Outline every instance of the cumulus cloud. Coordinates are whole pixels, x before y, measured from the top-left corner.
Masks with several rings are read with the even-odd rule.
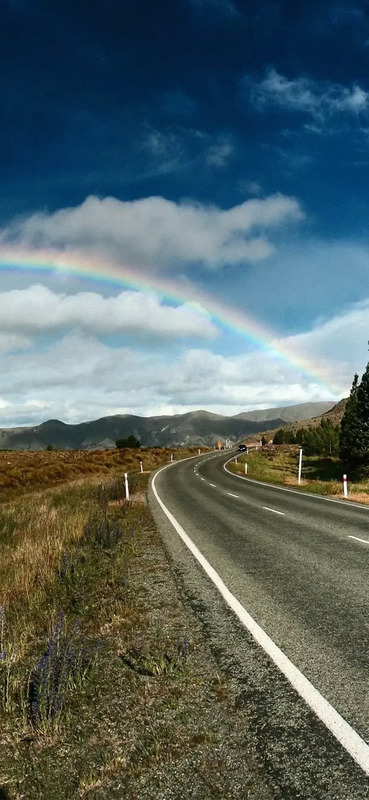
[[[214,337],[218,331],[202,308],[186,304],[174,307],[160,303],[156,295],[133,291],[123,291],[119,295],[105,298],[95,292],[79,292],[72,295],[58,294],[42,285],[34,285],[26,289],[11,290],[0,294],[0,352],[5,332],[11,334],[8,338],[8,349],[14,349],[27,341],[24,336],[61,330],[76,329],[97,335],[132,334],[136,337],[149,337],[172,339],[190,337]]]
[[[263,80],[259,82],[253,82],[247,77],[243,83],[249,94],[252,102],[261,110],[273,106],[290,111],[302,112],[322,122],[325,118],[343,114],[356,116],[369,110],[369,93],[356,84],[350,87],[322,81],[315,81],[309,77],[303,76],[290,80],[279,73],[274,69],[270,69]]]
[[[59,417],[70,423],[107,414],[122,413],[148,414],[181,412],[198,408],[206,408],[220,413],[233,414],[257,407],[261,408],[322,400],[335,400],[348,394],[354,372],[362,373],[365,367],[369,298],[329,320],[319,322],[310,330],[296,336],[284,338],[271,343],[276,350],[290,355],[287,359],[267,350],[225,356],[206,348],[185,350],[179,357],[172,359],[165,350],[157,352],[154,360],[148,351],[119,346],[112,347],[81,330],[70,333],[42,350],[34,349],[27,352],[0,354],[2,381],[0,400],[3,424],[17,424],[21,421],[38,422],[50,417]],[[312,373],[308,373],[297,365],[305,360],[310,364]],[[314,361],[319,364],[320,380],[314,376]]]
[[[283,343],[291,353],[316,361],[322,369],[333,375],[336,383],[342,387],[348,387],[351,383],[354,372],[363,372],[367,358],[367,351],[369,308],[369,298],[351,306],[338,315],[330,319],[318,321],[312,330],[284,339]],[[280,341],[276,341],[274,346],[279,347]]]
[[[10,354],[0,359],[3,377],[1,392],[2,410],[2,424],[18,424],[22,422],[38,422],[55,416],[71,423],[108,414],[120,413],[151,414],[166,410],[176,412],[200,408],[231,414],[251,407],[301,402],[311,399],[330,399],[331,395],[316,382],[307,380],[303,374],[281,360],[277,361],[265,353],[245,355],[228,358],[212,353],[209,349],[185,351],[178,359],[170,361],[167,354],[157,354],[154,361],[147,352],[125,347],[111,348],[94,337],[75,332],[50,345],[46,352],[36,350],[15,356]]]
[[[60,210],[50,214],[36,213],[25,219],[15,221],[0,231],[0,242],[18,244],[34,247],[51,247],[59,249],[79,248],[104,254],[145,268],[173,270],[194,264],[210,269],[264,259],[274,251],[267,233],[304,218],[297,199],[278,194],[262,199],[250,199],[237,206],[226,210],[189,201],[177,203],[161,197],[151,197],[126,203],[110,196],[103,199],[90,195],[80,206]]]

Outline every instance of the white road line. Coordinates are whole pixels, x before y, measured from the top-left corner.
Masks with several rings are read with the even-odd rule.
[[[215,488],[216,488],[216,485],[212,483],[209,484],[209,485]]]
[[[230,492],[227,492],[228,495],[233,497],[239,499],[239,496]]]
[[[217,572],[210,564],[160,498],[156,488],[156,479],[161,472],[170,465],[166,465],[155,474],[151,484],[155,498],[180,537],[211,579],[228,605],[232,609],[239,619],[284,675],[302,698],[367,775],[369,775],[369,746],[321,694],[290,660],[251,616],[226,586]]]
[[[280,515],[285,515],[285,513],[283,512],[278,511],[274,509],[267,507],[263,507],[265,506],[261,507],[264,509]]]
[[[366,544],[369,544],[369,541],[367,540],[362,539],[358,537],[352,535],[348,535],[347,538],[354,539],[360,542],[362,542]]]
[[[205,478],[201,476],[200,476],[202,481],[205,481]]]
[[[257,480],[249,478],[244,475],[240,475],[228,469],[226,465],[231,461],[233,461],[233,457],[223,464],[223,468],[228,474],[247,482],[253,483],[264,486],[271,489],[297,494],[301,497],[305,496],[324,501],[343,505],[347,508],[360,508],[369,511],[369,505],[365,505],[354,502],[339,500],[303,491],[296,490]]]

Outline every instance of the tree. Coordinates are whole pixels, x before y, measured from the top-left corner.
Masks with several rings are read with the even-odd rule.
[[[353,381],[349,399],[348,399],[343,417],[341,423],[339,446],[340,457],[344,462],[349,464],[353,456],[353,450],[355,447],[359,431],[359,422],[357,408],[358,378],[358,374],[355,374]]]
[[[284,442],[284,429],[282,428],[278,428],[274,435],[273,442],[275,444],[283,444]]]
[[[116,446],[118,449],[127,448],[139,448],[141,447],[141,443],[139,439],[138,439],[133,435],[131,435],[126,438],[117,439],[116,442]]]
[[[359,385],[358,382],[358,376],[355,375],[350,394],[341,424],[340,447],[340,456],[347,466],[357,478],[363,477],[369,474],[369,362]]]

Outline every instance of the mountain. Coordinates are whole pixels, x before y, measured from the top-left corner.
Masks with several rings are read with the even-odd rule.
[[[317,416],[291,422],[285,422],[279,427],[282,427],[295,432],[299,429],[304,428],[313,428],[319,426],[322,420],[329,420],[332,424],[336,425],[340,424],[346,407],[347,399],[346,397],[334,405],[327,411]],[[264,427],[269,429],[261,431],[265,434],[267,439],[272,439],[274,434],[274,425],[272,425],[268,422]],[[320,404],[314,404],[315,406]]]
[[[272,419],[280,418],[286,422],[291,422],[303,420],[321,415],[331,410],[334,405],[332,402],[318,402],[314,403],[304,403],[286,407],[272,408],[247,412],[243,412],[233,417],[235,419],[240,419],[261,422],[268,421]]]
[[[0,428],[0,449],[23,450],[41,450],[50,445],[58,449],[103,449],[115,446],[115,441],[119,438],[124,438],[131,434],[138,438],[144,446],[179,446],[188,445],[213,446],[219,440],[224,441],[227,437],[233,442],[260,430],[260,422],[218,415],[203,410],[170,416],[142,417],[131,415],[119,415],[106,417],[96,420],[73,425],[57,420],[50,420],[34,427]],[[268,428],[277,428],[285,423],[280,417],[268,421]]]
[[[49,420],[35,427],[0,428],[0,449],[21,450],[44,450],[49,444],[58,449],[105,449],[114,447],[117,438],[125,438],[132,434],[140,440],[143,446],[171,447],[188,445],[213,446],[220,440],[224,442],[227,438],[233,443],[267,429],[271,431],[288,423],[287,418],[301,421],[303,410],[320,413],[332,407],[330,403],[315,403],[261,411],[248,412],[229,417],[216,414],[202,410],[169,416],[142,417],[134,415],[115,415],[77,424],[67,424],[59,420]]]

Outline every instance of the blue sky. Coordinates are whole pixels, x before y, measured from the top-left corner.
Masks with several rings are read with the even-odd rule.
[[[31,264],[48,254],[51,263],[90,257],[101,261],[101,273],[111,264],[138,277],[136,287],[91,281],[61,271],[51,275],[30,270],[0,270],[0,360],[4,378],[0,396],[2,425],[27,424],[55,416],[73,422],[110,413],[172,413],[201,407],[229,414],[252,408],[338,398],[348,393],[354,371],[363,370],[367,359],[369,293],[368,190],[369,166],[369,16],[367,2],[247,0],[72,0],[4,0],[0,14],[1,151],[0,250]],[[234,314],[245,316],[245,329],[259,330],[263,344],[219,322],[211,312],[212,302],[222,302],[228,324]],[[174,285],[171,297],[159,288]]]

